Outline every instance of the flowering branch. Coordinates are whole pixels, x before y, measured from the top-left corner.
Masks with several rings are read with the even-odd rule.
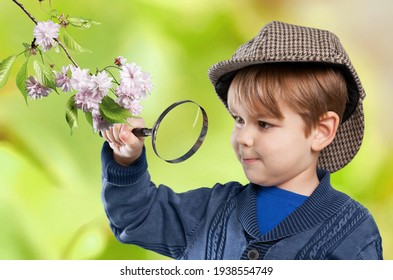
[[[76,67],[78,67],[78,65],[74,59],[72,57],[66,48],[61,41],[60,42],[57,38],[55,39],[54,39],[64,51],[68,58],[73,64]],[[25,9],[23,5],[16,0],[12,0],[15,4],[19,6],[30,19],[37,25],[38,23],[36,19]]]
[[[64,29],[70,25],[82,29],[87,29],[100,23],[88,19],[69,17],[62,14],[58,16],[56,11],[52,9],[51,14],[51,20],[44,22],[39,22],[16,0],[11,0],[21,8],[24,12],[35,24],[33,33],[34,38],[31,44],[24,44],[28,58],[17,73],[16,83],[27,103],[27,98],[33,99],[40,99],[49,96],[51,92],[60,90],[65,93],[73,93],[67,101],[65,112],[66,120],[71,129],[78,127],[78,111],[82,111],[95,131],[107,129],[114,123],[125,122],[127,118],[139,115],[142,109],[141,102],[153,88],[149,73],[143,72],[139,66],[134,63],[127,63],[125,58],[120,56],[115,59],[114,65],[105,66],[101,72],[97,70],[95,74],[91,74],[89,69],[81,69],[70,54],[69,50],[80,52],[87,51],[77,43]],[[61,67],[61,71],[53,71],[54,64],[45,63],[44,58],[41,54],[42,63],[39,59],[34,59],[33,66],[36,76],[28,75],[29,70],[29,58],[34,56],[38,53],[47,52],[58,46],[63,49],[72,64]],[[0,62],[0,88],[4,86],[9,76],[10,70],[15,60],[18,55],[12,55]],[[109,69],[114,68],[119,71],[118,79]],[[62,40],[58,39],[61,33]]]

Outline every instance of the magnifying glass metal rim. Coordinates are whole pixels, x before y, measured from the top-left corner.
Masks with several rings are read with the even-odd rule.
[[[182,100],[172,104],[162,112],[157,120],[153,125],[152,129],[146,128],[137,128],[132,130],[135,136],[141,137],[152,136],[152,145],[154,153],[161,159],[169,163],[179,163],[184,161],[189,158],[199,149],[203,142],[206,136],[208,128],[208,117],[206,112],[202,106],[191,100]],[[162,121],[169,112],[176,107],[185,103],[192,103],[198,106],[202,113],[203,121],[201,130],[197,139],[193,146],[189,149],[186,153],[179,157],[174,159],[168,159],[163,157],[158,153],[157,148],[155,144],[158,130]]]

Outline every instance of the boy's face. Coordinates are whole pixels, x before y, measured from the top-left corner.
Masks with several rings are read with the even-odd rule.
[[[241,104],[237,104],[233,99],[232,95],[237,93],[229,93],[228,98],[229,110],[235,119],[235,123],[231,139],[231,143],[248,179],[253,183],[265,186],[275,186],[295,192],[300,193],[307,194],[307,188],[314,189],[318,184],[316,173],[316,169],[318,154],[311,149],[312,144],[313,132],[309,137],[305,137],[304,122],[300,115],[286,106],[280,106],[284,117],[283,119],[269,116],[266,112],[261,112],[257,115],[250,112]]]

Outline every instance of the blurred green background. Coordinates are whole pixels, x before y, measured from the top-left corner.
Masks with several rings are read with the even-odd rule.
[[[228,58],[238,46],[253,37],[263,25],[272,20],[278,20],[330,30],[339,36],[359,74],[367,93],[365,104],[366,132],[363,146],[355,160],[342,170],[332,175],[333,183],[338,189],[347,193],[369,208],[379,226],[383,240],[385,259],[393,259],[393,131],[392,123],[393,87],[392,81],[393,69],[393,3],[389,0],[299,0],[165,0],[110,0],[61,1],[52,0],[52,6],[66,15],[90,18],[103,23],[88,30],[69,29],[70,34],[84,47],[90,49],[92,53],[72,55],[81,67],[93,69],[111,64],[116,56],[121,55],[138,64],[151,73],[155,87],[151,95],[144,103],[143,116],[147,124],[153,124],[159,113],[170,103],[183,99],[191,99],[201,104],[208,112],[210,125],[207,138],[200,151],[187,162],[175,165],[168,164],[156,158],[147,142],[149,167],[154,181],[169,185],[178,192],[231,180],[247,182],[229,144],[232,121],[216,96],[207,77],[207,70],[212,64]],[[110,231],[101,202],[100,150],[103,140],[93,133],[82,116],[80,126],[71,137],[64,115],[64,106],[70,95],[54,94],[42,100],[31,101],[26,105],[15,84],[16,74],[24,59],[17,58],[8,83],[0,92],[0,259],[163,259],[163,257],[131,245],[125,245],[117,242]],[[11,0],[0,0],[0,60],[23,51],[22,42],[31,43],[34,24]],[[40,21],[48,19],[48,0],[44,2],[21,0],[22,4]],[[49,55],[57,65],[68,64],[64,56],[51,51]]]

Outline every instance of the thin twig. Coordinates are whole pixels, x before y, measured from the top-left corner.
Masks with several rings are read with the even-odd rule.
[[[22,4],[21,4],[16,0],[12,0],[13,2],[19,6],[32,21],[37,25],[38,22],[36,20],[24,7]]]
[[[108,70],[106,69],[110,67],[108,66],[106,67],[101,71],[105,71],[111,75],[117,85],[121,85],[120,84],[117,80],[115,76]],[[118,67],[114,66],[115,68],[120,69]]]
[[[73,59],[68,51],[61,41],[57,39],[53,39],[60,45],[60,47],[63,49],[67,56],[74,65],[75,67],[79,67],[75,60]]]
[[[54,39],[64,51],[69,59],[74,65],[76,67],[78,67],[78,65],[74,59],[72,57],[66,48],[60,40],[56,38],[54,38]],[[31,20],[37,25],[38,23],[36,19],[25,9],[23,5],[16,0],[12,0],[14,3],[18,5]]]

